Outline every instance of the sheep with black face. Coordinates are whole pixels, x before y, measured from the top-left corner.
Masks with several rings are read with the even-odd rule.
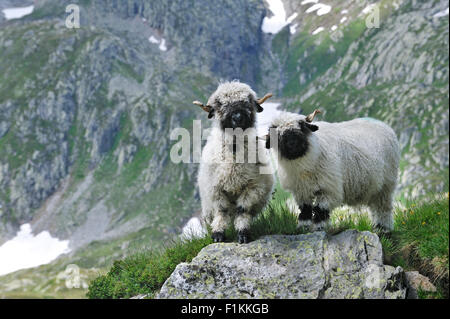
[[[273,186],[273,175],[262,172],[269,164],[268,155],[263,143],[258,143],[255,126],[256,122],[256,113],[264,111],[261,105],[270,95],[258,100],[254,91],[248,85],[234,81],[220,84],[216,91],[212,94],[205,106],[199,102],[193,102],[209,113],[208,117],[214,121],[206,144],[203,150],[198,176],[198,183],[200,192],[203,220],[212,227],[212,236],[215,242],[221,242],[225,240],[224,232],[233,221],[238,234],[238,242],[243,243],[249,242],[250,235],[249,228],[252,218],[261,212],[270,199]],[[239,154],[244,155],[241,159]]]
[[[343,204],[353,206],[366,205],[370,207],[372,223],[388,231],[393,228],[393,195],[396,187],[399,163],[399,145],[395,132],[383,122],[369,118],[363,118],[337,123],[330,123],[322,121],[312,123],[317,111],[307,117],[298,114],[283,112],[272,122],[271,132],[266,139],[266,148],[272,148],[278,161],[278,174],[282,187],[291,192],[300,209],[299,224],[311,226],[315,229],[320,229],[327,223],[331,210]]]

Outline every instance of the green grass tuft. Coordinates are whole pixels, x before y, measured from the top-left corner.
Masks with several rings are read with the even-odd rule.
[[[190,262],[198,253],[203,248],[212,242],[209,236],[201,239],[194,239],[176,242],[169,248],[163,251],[151,251],[134,255],[123,260],[115,261],[112,267],[108,273],[93,280],[90,284],[87,296],[92,299],[129,298],[136,295],[143,294],[147,294],[150,298],[159,290],[178,264],[184,262]]]
[[[427,276],[433,281],[442,292],[440,292],[448,297],[449,267],[449,209],[448,192],[446,195],[433,199],[419,203],[412,203],[405,209],[397,213],[395,221],[395,230],[393,237],[396,242],[397,248],[397,253],[393,255],[402,258],[409,268],[415,269]]]
[[[436,258],[445,260],[444,267],[448,269],[449,245],[448,246],[449,236],[449,217],[448,200],[445,197],[433,200],[417,206],[413,203],[410,207],[397,214],[395,227],[396,231],[399,235],[400,246],[414,246],[418,254],[421,259],[431,259]]]

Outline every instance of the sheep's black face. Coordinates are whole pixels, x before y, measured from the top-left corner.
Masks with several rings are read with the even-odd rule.
[[[318,130],[318,126],[302,121],[298,122],[299,127],[295,127],[287,129],[278,134],[278,149],[282,157],[290,160],[294,160],[302,157],[308,152],[309,146],[309,140],[308,138],[311,133]],[[266,148],[271,148],[270,135],[268,135],[266,141]],[[273,126],[272,129],[276,129]]]
[[[246,130],[247,128],[254,127],[255,123],[255,113],[252,106],[249,102],[235,102],[225,107],[226,111],[223,115],[221,121],[220,121],[222,129],[230,128],[234,129],[239,128]]]
[[[282,157],[290,160],[294,160],[303,156],[307,153],[309,145],[308,139],[306,134],[300,129],[290,129],[285,131],[279,138],[279,151]]]

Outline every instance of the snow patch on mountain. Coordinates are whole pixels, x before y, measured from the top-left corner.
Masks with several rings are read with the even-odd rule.
[[[269,6],[269,10],[272,12],[273,16],[269,17],[265,17],[262,24],[262,32],[267,33],[275,34],[282,30],[285,26],[289,24],[297,17],[297,13],[292,14],[290,17],[286,18],[287,16],[282,0],[267,0]],[[292,33],[292,28],[291,31]]]
[[[34,6],[26,6],[28,7],[23,7],[7,8],[2,10],[2,11],[4,15],[7,20],[18,19],[23,17],[32,13],[34,9]]]
[[[35,236],[32,232],[31,224],[23,224],[16,236],[7,242],[0,246],[0,275],[4,275],[22,269],[31,268],[50,263],[52,261],[62,254],[70,252],[68,240],[60,240],[51,236],[48,231],[44,231]]]

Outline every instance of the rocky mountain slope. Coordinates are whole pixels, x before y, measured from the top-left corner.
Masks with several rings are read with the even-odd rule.
[[[344,120],[359,116],[373,116],[391,124],[399,136],[403,151],[398,197],[418,196],[425,193],[448,190],[448,59],[448,15],[442,15],[448,7],[448,1],[385,0],[377,1],[282,1],[290,22],[275,35],[262,31],[265,16],[270,17],[269,3],[261,0],[193,1],[67,1],[35,1],[34,13],[19,20],[0,19],[0,244],[12,237],[22,224],[30,222],[35,233],[46,230],[56,237],[69,240],[72,253],[65,260],[87,268],[107,265],[114,259],[149,246],[158,246],[179,234],[183,225],[200,206],[195,185],[196,164],[175,164],[170,161],[170,132],[177,127],[192,128],[192,119],[201,119],[206,128],[208,121],[190,102],[195,99],[205,100],[221,79],[239,79],[252,85],[260,95],[272,90],[285,109],[308,112],[317,107],[324,110],[323,119],[331,121]],[[70,2],[80,5],[81,29],[65,28],[65,8]],[[380,13],[380,28],[367,29],[366,20],[371,13],[375,3]],[[9,1],[10,6],[30,5],[26,2]]]
[[[76,249],[95,240],[115,238],[132,232],[144,244],[160,243],[168,239],[191,213],[198,207],[194,187],[195,165],[173,165],[169,158],[171,129],[178,127],[190,127],[193,119],[199,117],[198,110],[191,106],[191,100],[203,98],[214,89],[218,78],[239,78],[252,83],[258,68],[252,63],[261,39],[259,29],[264,13],[262,2],[244,2],[211,6],[208,16],[199,3],[186,7],[182,1],[165,4],[149,4],[145,1],[101,6],[96,2],[81,8],[81,29],[68,29],[64,27],[65,3],[53,1],[40,2],[32,15],[21,20],[6,22],[0,30],[1,62],[0,116],[1,158],[0,188],[2,241],[12,235],[20,224],[31,221],[35,233],[47,229],[58,237],[70,238],[72,248]],[[232,15],[236,17],[242,20],[250,18],[246,28],[226,23]],[[166,51],[147,39],[151,37],[166,41]],[[183,16],[171,21],[175,12],[183,12]],[[215,50],[228,57],[224,60]]]

